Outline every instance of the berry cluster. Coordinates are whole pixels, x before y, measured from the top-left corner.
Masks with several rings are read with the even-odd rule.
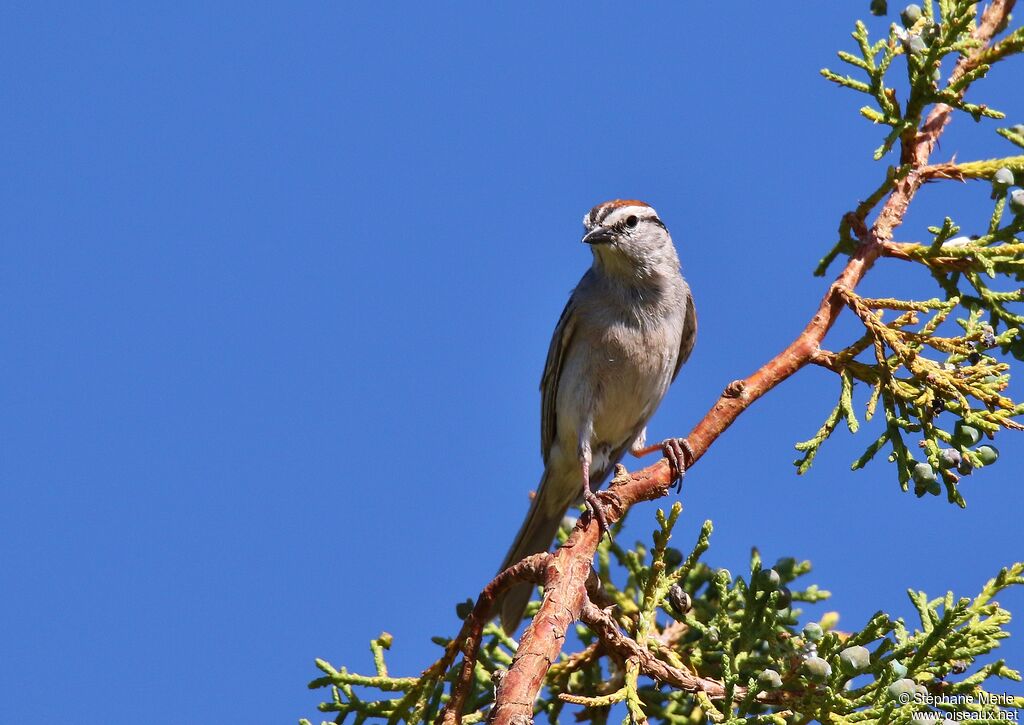
[[[977,446],[983,435],[976,427],[966,424],[961,419],[955,426],[952,442],[956,447],[940,449],[938,455],[940,470],[954,470],[962,476],[970,475],[978,463],[982,466],[992,465],[998,460],[999,454],[998,449],[989,444]],[[912,476],[915,483],[915,492],[919,497],[929,493],[936,496],[940,494],[939,472],[928,462],[916,463],[912,470]]]

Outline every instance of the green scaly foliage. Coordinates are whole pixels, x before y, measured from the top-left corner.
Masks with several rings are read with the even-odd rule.
[[[609,537],[598,548],[596,569],[617,626],[664,664],[724,687],[722,698],[642,680],[636,663],[609,657],[587,626],[576,626],[576,652],[563,652],[550,669],[536,707],[537,717],[606,723],[617,703],[625,704],[625,723],[808,723],[909,723],[917,713],[971,713],[975,722],[1005,722],[1012,710],[1024,707],[1024,698],[1000,695],[998,679],[1020,681],[1019,673],[989,656],[1007,635],[1010,614],[994,600],[1004,589],[1024,583],[1024,562],[1004,568],[974,598],[907,592],[919,618],[913,624],[879,611],[856,631],[840,631],[838,614],[826,611],[801,629],[801,605],[825,601],[830,593],[802,583],[812,566],[787,557],[767,567],[755,549],[743,576],[704,563],[713,525],[705,521],[688,555],[669,545],[682,508],[677,502],[667,514],[659,509],[651,542],[626,549]],[[868,390],[863,419],[867,424],[881,411],[881,430],[852,468],[859,469],[885,449],[903,488],[921,495],[946,493],[948,500],[962,506],[961,478],[996,462],[998,450],[983,440],[1017,424],[1024,407],[1007,396],[1011,359],[1024,360],[1024,318],[1015,306],[1024,300],[1024,203],[1010,201],[1014,183],[1024,181],[1024,154],[945,165],[945,177],[993,183],[993,213],[967,236],[950,217],[928,230],[931,241],[901,245],[903,260],[923,266],[935,280],[939,295],[928,300],[869,299],[843,289],[842,300],[863,325],[864,334],[826,361],[839,378],[839,400],[815,436],[796,446],[804,454],[796,463],[802,473],[841,422],[854,434],[863,427],[856,411],[857,387]],[[977,4],[966,0],[926,0],[921,7],[910,6],[884,37],[873,41],[860,21],[854,30],[855,51],[838,53],[853,75],[823,70],[826,79],[870,98],[860,112],[870,122],[888,127],[874,158],[884,160],[899,142],[912,139],[933,104],[944,103],[976,120],[1004,118],[986,104],[966,100],[965,93],[998,63],[1024,50],[1024,28],[1008,30],[980,54],[968,73],[943,78],[943,59],[960,58],[978,47],[970,35],[977,22]],[[330,693],[319,709],[337,722],[431,723],[447,702],[460,666],[442,658],[417,677],[393,677],[385,661],[393,640],[386,632],[370,643],[375,674],[361,675],[317,659],[322,675],[308,685]],[[492,622],[485,628],[462,723],[484,721],[494,698],[495,683],[510,665],[518,644]],[[902,159],[886,169],[882,183],[839,226],[838,241],[815,270],[820,276],[840,256],[857,254],[858,243],[850,218],[865,220],[912,170]],[[1008,142],[1024,149],[1024,124],[995,129]],[[871,13],[885,15],[886,0],[871,0]],[[563,541],[574,522],[569,520],[559,535]],[[434,637],[434,643],[446,648],[451,641]],[[532,602],[526,616],[535,614],[540,603]]]
[[[657,683],[642,683],[629,665],[598,653],[595,636],[582,623],[576,627],[578,651],[563,655],[551,668],[536,707],[537,717],[552,723],[579,717],[599,725],[607,722],[614,704],[626,703],[626,724],[650,720],[677,725],[713,723],[900,723],[909,722],[912,713],[930,710],[914,698],[939,697],[937,711],[962,707],[978,713],[979,722],[1005,722],[1007,710],[1024,707],[1024,697],[1006,698],[997,684],[999,679],[1020,681],[1020,674],[999,660],[980,663],[1006,636],[1010,614],[994,601],[1008,587],[1024,584],[1024,563],[1013,564],[988,581],[975,598],[957,598],[951,591],[935,599],[915,590],[907,592],[920,620],[911,624],[879,611],[857,631],[839,631],[837,613],[825,612],[811,625],[801,628],[802,605],[827,601],[830,592],[798,583],[811,571],[811,563],[784,557],[768,568],[754,549],[746,576],[709,566],[702,559],[710,544],[712,523],[705,521],[688,555],[668,545],[683,507],[677,502],[667,514],[659,509],[651,544],[625,549],[607,537],[599,547],[597,561],[604,594],[615,603],[615,619],[622,630],[669,665],[726,685],[726,697],[712,701],[703,692],[685,692]],[[359,675],[317,659],[322,675],[308,685],[331,692],[319,710],[336,715],[333,722],[431,723],[448,700],[447,689],[458,674],[458,666],[417,677],[391,677],[385,662],[385,650],[392,646],[391,635],[383,634],[370,643],[376,674]],[[494,697],[494,681],[511,663],[517,645],[494,623],[487,625],[463,722],[470,724],[484,720]],[[867,648],[867,661],[854,670],[843,653],[858,647]],[[359,697],[356,688],[372,691],[372,698]],[[574,522],[569,520],[561,533],[563,541]],[[906,703],[899,700],[904,688],[910,688]],[[434,638],[437,645],[448,646],[448,639]],[[580,711],[575,717],[566,712],[567,706]],[[612,527],[621,534],[621,522]]]
[[[803,454],[795,463],[800,474],[808,470],[821,446],[843,420],[854,434],[861,428],[854,405],[856,383],[868,386],[863,419],[870,422],[881,407],[883,423],[878,434],[852,466],[857,471],[885,449],[902,488],[921,496],[946,494],[948,502],[966,506],[959,487],[963,477],[998,460],[998,451],[991,441],[1001,429],[1022,429],[1014,419],[1024,413],[1024,406],[1007,396],[1011,359],[1024,360],[1024,317],[1017,306],[1024,298],[1024,210],[1008,202],[1015,181],[1024,181],[1024,154],[948,165],[940,175],[954,179],[992,182],[993,211],[984,224],[965,237],[951,217],[928,229],[930,242],[902,245],[905,258],[927,269],[942,297],[921,301],[863,299],[851,293],[844,300],[865,326],[865,335],[839,352],[833,362],[841,381],[838,403],[813,437],[796,445]],[[828,80],[871,97],[873,103],[860,110],[867,120],[892,127],[874,156],[882,160],[899,139],[916,134],[929,107],[942,102],[976,119],[1004,117],[986,105],[966,102],[964,94],[997,63],[1024,49],[1024,29],[1018,29],[992,44],[966,74],[943,79],[941,68],[945,57],[961,57],[979,46],[969,35],[976,25],[977,4],[966,0],[948,0],[906,8],[902,25],[892,24],[888,36],[872,43],[865,25],[859,21],[853,34],[860,53],[839,52],[840,59],[862,72],[863,80],[824,69],[822,73]],[[887,168],[883,182],[858,208],[853,216],[864,220],[911,170],[907,163]],[[840,224],[838,243],[820,262],[815,274],[822,275],[838,256],[856,254],[859,244],[847,215]],[[996,129],[1010,142],[1024,147],[1024,125]],[[897,57],[905,57],[903,83],[888,78],[898,72]],[[884,4],[872,3],[874,12],[885,12]]]

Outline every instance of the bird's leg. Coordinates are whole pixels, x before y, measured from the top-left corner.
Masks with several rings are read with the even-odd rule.
[[[588,513],[597,520],[601,535],[608,534],[610,538],[610,532],[605,511],[604,505],[599,498],[592,490],[590,484],[590,478],[591,450],[589,444],[582,444],[580,448],[580,460],[582,476],[583,499]]]
[[[695,457],[692,447],[685,438],[669,438],[661,443],[645,447],[633,447],[630,452],[637,457],[641,457],[650,453],[660,450],[669,461],[672,477],[671,483],[677,483],[677,492],[681,492],[683,478],[687,469]]]

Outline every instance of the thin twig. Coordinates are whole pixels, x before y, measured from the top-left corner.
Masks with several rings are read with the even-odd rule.
[[[458,637],[450,643],[442,660],[448,659],[448,663],[439,671],[444,672],[451,663],[457,651],[461,650],[463,657],[462,667],[458,678],[453,685],[451,698],[437,720],[438,724],[455,725],[460,724],[466,698],[471,689],[483,628],[493,615],[493,606],[498,596],[515,583],[525,581],[540,583],[545,582],[544,568],[552,556],[545,552],[529,556],[498,574],[484,589],[479,596],[473,610],[466,619]]]

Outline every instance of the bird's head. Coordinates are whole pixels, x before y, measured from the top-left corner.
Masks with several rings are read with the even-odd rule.
[[[678,257],[669,232],[653,208],[644,202],[635,200],[615,200],[596,205],[583,219],[585,234],[581,240],[591,246],[596,264],[609,274],[635,278],[642,278],[662,274],[678,273],[679,267]]]

